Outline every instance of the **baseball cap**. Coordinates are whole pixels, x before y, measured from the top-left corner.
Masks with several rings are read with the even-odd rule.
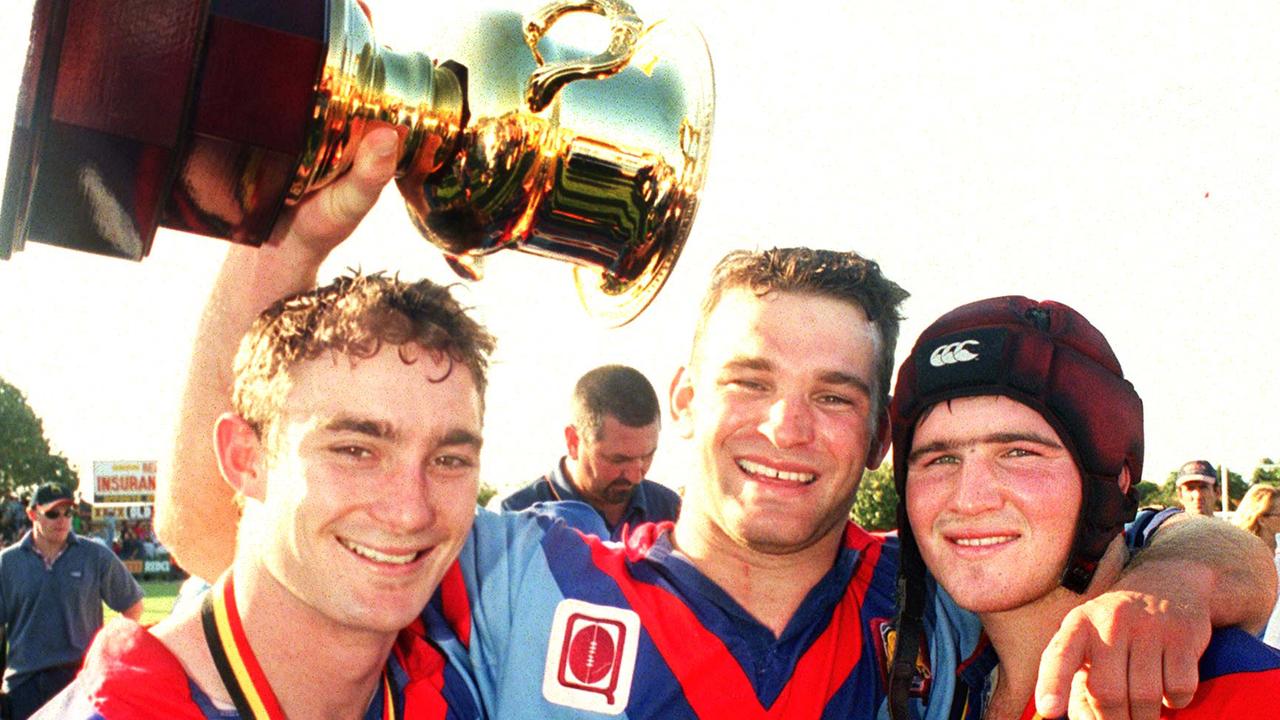
[[[72,494],[65,486],[55,483],[47,483],[40,486],[32,496],[29,505],[31,509],[42,512],[56,505],[65,503],[69,504],[73,502]]]
[[[1218,473],[1208,461],[1202,460],[1195,460],[1185,463],[1179,470],[1176,479],[1176,485],[1180,486],[1188,482],[1196,482],[1201,481],[1216,484],[1219,479]]]

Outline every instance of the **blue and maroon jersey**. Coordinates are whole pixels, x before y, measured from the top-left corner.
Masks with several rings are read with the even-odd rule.
[[[241,717],[236,711],[217,708],[186,674],[178,659],[148,631],[130,620],[116,619],[98,634],[75,681],[34,715],[33,720],[130,720],[150,718],[169,720],[237,720]],[[428,633],[416,624],[399,633],[387,666],[393,709],[390,715],[399,720],[472,720],[481,717],[472,686],[424,636]],[[364,716],[365,720],[381,720],[387,716],[384,695],[380,686]]]
[[[728,718],[732,720],[875,717],[884,697],[879,644],[872,635],[893,617],[898,553],[896,540],[872,536],[850,522],[833,566],[810,592],[781,636],[776,636],[672,548],[669,523],[643,525],[632,530],[623,543],[599,541],[548,517],[481,512],[458,563],[424,617],[431,623],[448,622],[470,661],[486,714],[495,718]]]

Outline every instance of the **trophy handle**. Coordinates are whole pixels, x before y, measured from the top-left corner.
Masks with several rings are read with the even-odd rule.
[[[533,113],[541,112],[552,102],[561,88],[574,80],[607,78],[622,70],[630,62],[644,25],[633,8],[622,0],[560,0],[548,4],[530,14],[524,28],[525,40],[540,67],[531,74],[526,87],[526,102]],[[537,46],[544,35],[559,18],[568,13],[581,11],[592,12],[605,17],[611,24],[611,41],[604,51],[590,58],[545,64]]]

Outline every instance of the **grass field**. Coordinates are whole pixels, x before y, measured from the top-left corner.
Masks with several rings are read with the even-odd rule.
[[[144,581],[140,583],[144,592],[144,611],[141,620],[142,624],[153,624],[169,614],[174,604],[181,581]],[[104,619],[108,621],[117,615],[113,610],[104,607],[105,613]]]

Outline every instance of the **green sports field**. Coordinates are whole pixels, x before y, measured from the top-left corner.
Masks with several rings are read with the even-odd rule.
[[[144,581],[140,583],[144,592],[144,610],[141,622],[145,624],[153,624],[168,615],[175,601],[181,581]],[[105,620],[109,620],[118,614],[105,607]]]

